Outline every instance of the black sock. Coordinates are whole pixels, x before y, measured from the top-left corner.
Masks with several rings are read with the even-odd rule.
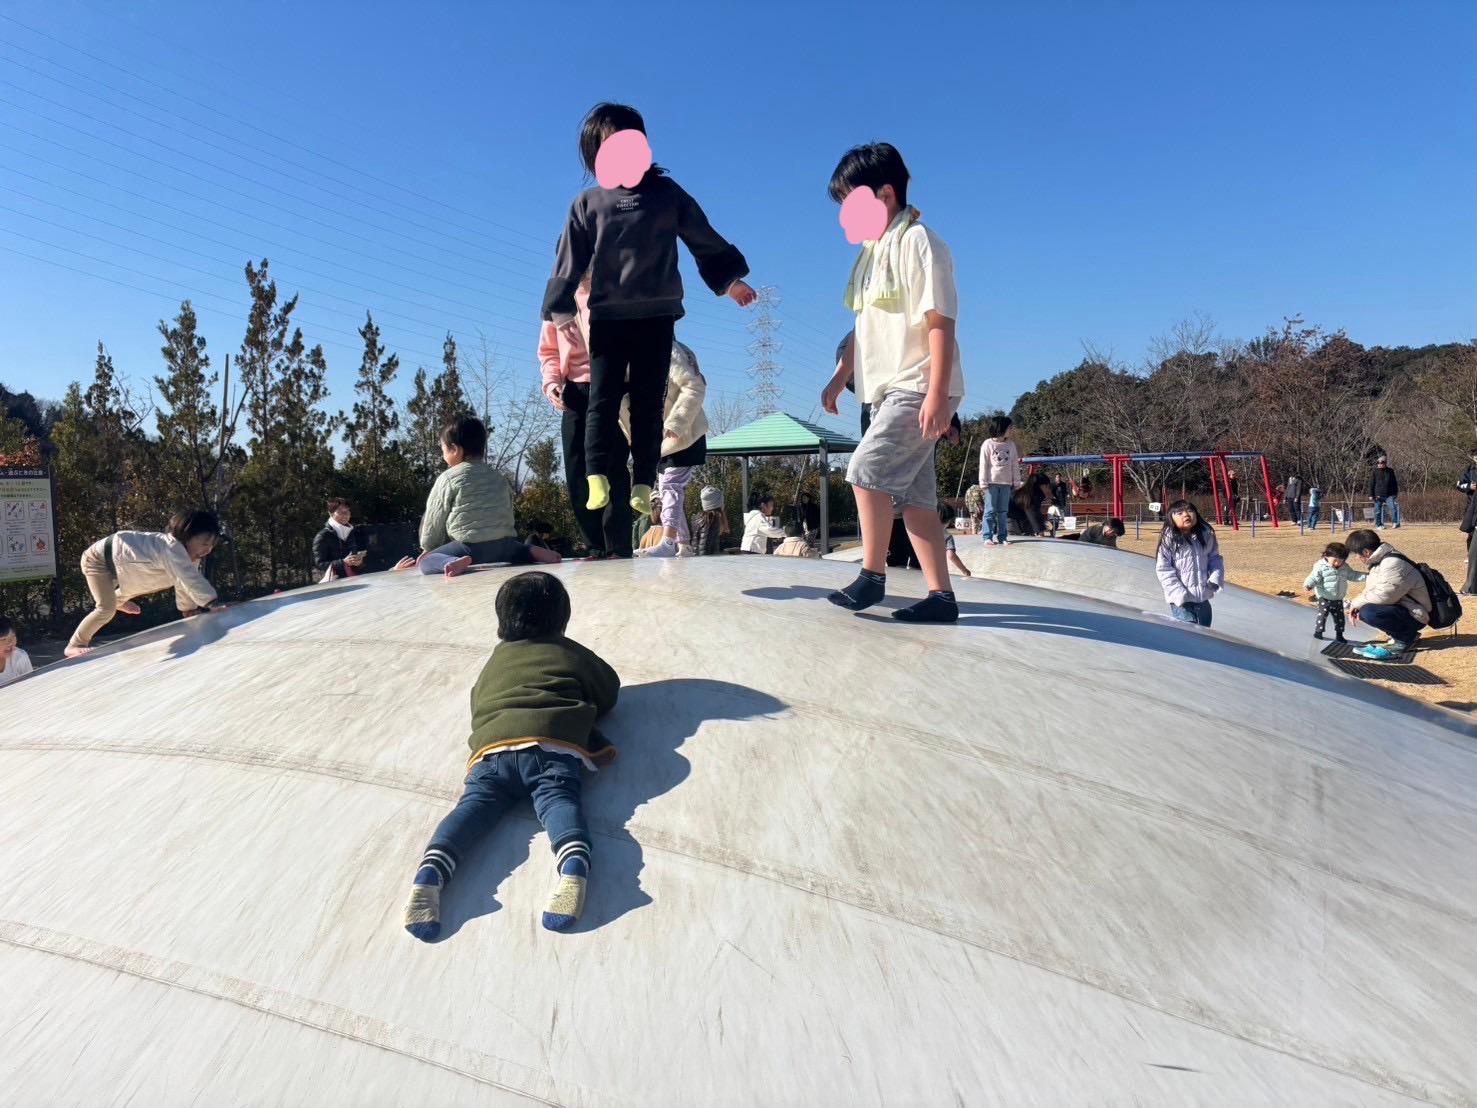
[[[958,620],[958,608],[954,593],[949,590],[931,591],[925,599],[911,606],[893,612],[893,617],[902,621],[911,622],[952,623]]]
[[[844,589],[833,592],[827,598],[834,604],[855,611],[860,611],[877,603],[884,598],[886,575],[872,572],[863,568],[855,581]]]

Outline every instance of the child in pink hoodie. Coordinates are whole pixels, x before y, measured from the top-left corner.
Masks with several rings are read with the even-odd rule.
[[[585,447],[590,385],[590,361],[588,351],[588,302],[590,279],[588,273],[575,292],[579,338],[572,340],[551,322],[543,322],[538,347],[544,394],[561,414],[561,434],[567,486],[574,517],[592,557],[632,556],[627,504],[629,493],[628,455],[612,457],[610,502],[602,509],[588,510],[583,493],[587,486]],[[622,454],[629,449],[623,436],[617,435],[611,447]]]

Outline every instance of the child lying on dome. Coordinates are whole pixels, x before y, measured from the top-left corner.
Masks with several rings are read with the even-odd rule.
[[[575,923],[583,908],[590,861],[589,835],[581,805],[581,771],[612,761],[616,750],[595,731],[594,722],[615,707],[620,687],[619,675],[594,652],[564,636],[571,614],[568,593],[556,576],[536,571],[516,575],[503,584],[495,600],[499,641],[472,691],[471,754],[462,797],[433,833],[417,872],[404,916],[407,931],[426,942],[440,935],[440,895],[465,855],[489,833],[509,808],[528,798],[548,835],[559,880],[541,917],[544,928],[561,932]]]

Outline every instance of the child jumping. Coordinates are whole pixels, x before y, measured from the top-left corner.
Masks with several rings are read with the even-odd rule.
[[[1169,504],[1157,552],[1156,568],[1172,617],[1179,621],[1210,627],[1212,620],[1211,600],[1224,586],[1224,561],[1219,551],[1213,527],[1204,520],[1192,502],[1180,500]]]
[[[119,613],[138,616],[140,609],[133,598],[175,588],[177,608],[187,617],[205,609],[218,612],[225,606],[217,602],[217,593],[198,567],[219,542],[220,522],[213,513],[196,510],[174,515],[166,533],[120,531],[89,546],[80,559],[82,574],[96,605],[75,630],[63,653],[70,659],[90,652],[93,637]]]
[[[563,635],[571,615],[570,599],[560,580],[547,573],[535,571],[515,575],[501,586],[495,601],[499,641],[472,691],[471,753],[462,797],[433,833],[415,877],[405,912],[405,928],[416,938],[430,942],[440,934],[440,896],[465,855],[492,830],[507,810],[527,798],[548,835],[559,879],[541,917],[544,928],[562,932],[577,920],[583,908],[590,865],[590,838],[581,804],[581,771],[613,760],[616,750],[595,731],[595,721],[616,707],[620,678],[600,656]]]
[[[657,542],[643,547],[645,557],[668,557],[691,554],[690,535],[685,513],[685,493],[695,467],[706,461],[706,436],[708,425],[703,409],[706,385],[693,352],[682,343],[674,341],[672,346],[663,420],[661,471],[657,490],[660,513],[661,534]],[[631,434],[630,408],[628,399],[621,408],[621,428],[627,439]]]
[[[589,316],[590,385],[585,454],[589,511],[601,510],[610,500],[613,470],[612,453],[621,401],[629,392],[631,409],[632,481],[631,507],[639,514],[648,513],[662,448],[662,407],[676,320],[684,314],[676,244],[680,237],[693,255],[701,277],[716,295],[727,295],[742,307],[754,302],[755,293],[743,280],[750,270],[742,254],[713,230],[699,204],[654,163],[635,187],[587,188],[572,203],[543,302],[543,316],[572,338],[577,332],[575,291],[587,269],[590,273]],[[626,105],[601,102],[584,117],[579,143],[582,162],[592,176],[602,142],[619,131],[634,130],[646,133],[641,113]]]
[[[1322,640],[1327,618],[1332,617],[1335,631],[1335,642],[1344,643],[1346,625],[1344,601],[1350,581],[1364,581],[1368,575],[1355,570],[1347,564],[1349,549],[1342,543],[1335,542],[1329,544],[1304,583],[1304,590],[1317,599],[1318,609],[1313,637]]]
[[[984,530],[986,546],[1008,545],[1008,517],[1011,494],[1021,482],[1020,453],[1013,439],[1014,430],[1010,416],[998,415],[991,419],[988,437],[981,447],[979,471],[979,485],[984,497]]]
[[[461,417],[443,427],[440,444],[447,470],[438,476],[430,492],[418,537],[423,552],[415,563],[423,574],[444,573],[448,578],[458,576],[475,563],[503,562],[516,564],[560,562],[559,555],[550,550],[526,546],[516,535],[511,487],[500,471],[485,462],[487,432],[484,424],[474,417]]]
[[[958,609],[947,571],[944,528],[937,513],[936,443],[947,431],[964,394],[963,374],[955,334],[959,303],[949,250],[940,238],[922,224],[918,210],[907,205],[909,172],[898,150],[886,143],[853,147],[842,158],[831,178],[829,193],[840,204],[854,189],[867,188],[885,207],[886,228],[879,239],[864,241],[846,290],[845,302],[856,314],[853,353],[856,396],[871,409],[871,419],[846,473],[857,501],[863,544],[862,570],[854,583],[829,595],[830,602],[857,612],[878,603],[885,596],[887,552],[896,506],[902,509],[904,523],[930,593],[924,600],[892,613],[903,622],[957,622]],[[841,366],[822,394],[822,408],[833,416],[846,383]]]

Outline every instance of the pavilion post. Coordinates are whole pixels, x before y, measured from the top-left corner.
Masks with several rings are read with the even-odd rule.
[[[744,514],[749,510],[750,482],[750,459],[748,455],[742,455],[742,497],[739,514],[741,520]]]
[[[822,441],[819,446],[820,489],[819,493],[820,539],[821,554],[823,557],[830,552],[829,543],[829,465],[827,445]]]

